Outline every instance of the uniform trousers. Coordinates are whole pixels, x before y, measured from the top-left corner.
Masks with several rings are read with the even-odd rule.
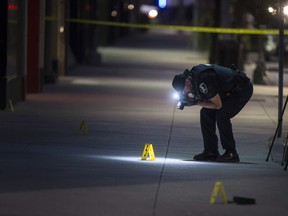
[[[242,89],[240,92],[234,93],[228,96],[221,98],[222,102],[222,109],[214,109],[202,108],[200,112],[200,118],[201,128],[204,144],[204,151],[213,152],[218,152],[218,138],[216,132],[216,124],[218,129],[220,140],[222,147],[227,151],[236,152],[236,147],[235,140],[233,134],[231,119],[238,114],[247,103],[250,99],[253,93],[253,84],[249,81]]]

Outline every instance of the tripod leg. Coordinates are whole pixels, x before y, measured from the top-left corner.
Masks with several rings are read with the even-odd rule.
[[[269,151],[267,156],[266,161],[268,161],[273,147],[277,134],[280,126],[281,122],[279,122],[276,129],[272,142],[270,146]]]
[[[286,164],[284,170],[287,170],[288,163],[288,159],[286,162]]]
[[[281,117],[278,122],[278,124],[274,135],[273,140],[270,147],[266,160],[267,162],[269,159],[269,157],[271,153],[276,137],[279,129],[281,125],[283,120],[283,116],[287,105],[288,100],[288,96],[287,94],[284,106],[282,110]]]
[[[288,139],[287,141],[288,137],[288,132],[285,140],[285,142],[283,152],[282,160],[281,165],[283,166],[285,161],[285,157],[287,152],[287,143]]]

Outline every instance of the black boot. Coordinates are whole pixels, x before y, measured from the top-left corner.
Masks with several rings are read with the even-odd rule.
[[[236,163],[240,161],[239,156],[236,151],[228,151],[226,150],[224,154],[219,156],[216,160],[218,162],[229,162]]]

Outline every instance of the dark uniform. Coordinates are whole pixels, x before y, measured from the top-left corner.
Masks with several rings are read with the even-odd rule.
[[[204,143],[204,153],[195,156],[194,159],[205,160],[202,156],[208,153],[208,154],[212,153],[212,160],[215,160],[213,155],[219,155],[218,150],[218,139],[216,133],[216,125],[217,125],[222,146],[226,151],[226,155],[229,159],[229,154],[234,154],[236,158],[234,162],[238,162],[239,158],[237,153],[233,134],[231,121],[230,119],[237,115],[250,99],[253,93],[253,86],[250,80],[244,73],[232,68],[229,68],[216,65],[205,64],[201,64],[192,68],[186,75],[192,77],[192,87],[193,85],[192,93],[196,95],[204,101],[210,99],[219,94],[222,101],[222,109],[216,109],[202,108],[200,114],[201,129]]]

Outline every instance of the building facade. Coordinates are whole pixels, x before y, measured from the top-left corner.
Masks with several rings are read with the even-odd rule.
[[[17,105],[17,102],[25,100],[26,95],[30,93],[40,93],[43,89],[44,83],[56,83],[58,77],[67,75],[67,69],[75,64],[100,64],[101,58],[97,52],[97,46],[105,46],[111,44],[116,38],[121,37],[129,32],[125,28],[96,25],[90,25],[89,23],[77,22],[80,20],[98,20],[122,22],[137,22],[137,10],[134,10],[133,14],[126,8],[130,1],[126,0],[109,0],[105,1],[99,0],[1,0],[0,3],[0,104],[0,110],[5,110],[10,102]],[[133,0],[135,6],[147,1],[142,0]],[[117,16],[112,15],[112,11],[117,11]]]

